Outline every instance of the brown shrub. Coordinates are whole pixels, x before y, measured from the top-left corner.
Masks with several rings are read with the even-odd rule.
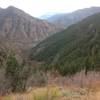
[[[11,90],[10,82],[5,76],[5,71],[2,67],[2,69],[0,69],[0,95],[6,94],[12,91]],[[0,100],[1,100],[1,99],[0,98]]]

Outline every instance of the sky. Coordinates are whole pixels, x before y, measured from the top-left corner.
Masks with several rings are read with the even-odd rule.
[[[9,6],[14,6],[25,11],[27,13],[35,17],[39,17],[47,14],[54,13],[68,13],[74,11],[78,9],[88,8],[94,6],[100,6],[100,0],[0,0],[0,6],[1,8],[5,8]]]

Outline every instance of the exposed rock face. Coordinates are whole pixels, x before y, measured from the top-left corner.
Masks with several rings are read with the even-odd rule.
[[[51,24],[47,22],[33,17],[18,9],[14,7],[11,6],[5,9],[0,9],[0,37],[3,37],[1,38],[0,39],[7,40],[15,42],[26,43],[33,43],[33,44],[37,43],[42,40],[46,38],[48,36],[58,31],[59,30],[56,26]]]

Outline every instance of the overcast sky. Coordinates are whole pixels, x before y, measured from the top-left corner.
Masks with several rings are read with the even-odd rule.
[[[0,0],[0,7],[5,8],[12,5],[13,6],[14,6],[21,9],[35,17],[39,17],[48,13],[65,13],[74,11],[78,9],[87,8],[93,6],[100,6],[100,0]]]

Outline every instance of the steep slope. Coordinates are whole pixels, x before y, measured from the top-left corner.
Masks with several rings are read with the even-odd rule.
[[[66,28],[71,25],[77,23],[77,22],[82,20],[87,17],[96,13],[100,12],[100,7],[90,7],[92,8],[87,8],[75,11],[71,13],[65,14],[57,14],[53,16],[48,18],[47,20],[46,18],[47,21],[58,25],[64,27],[62,28]]]
[[[31,59],[34,60],[38,61],[43,62],[45,66],[42,66],[46,69],[53,69],[51,68],[58,70],[61,74],[65,75],[66,74],[72,74],[77,72],[83,69],[85,69],[87,74],[87,70],[94,70],[92,69],[100,70],[100,62],[99,64],[100,56],[100,13],[93,15],[76,24],[75,24],[67,29],[48,38],[42,42],[34,48],[32,49],[31,54]]]
[[[53,33],[57,32],[59,29],[54,25],[47,22],[33,17],[22,11],[21,10],[11,6],[5,9],[1,9],[0,12],[0,37],[2,37],[2,40],[7,41],[5,40],[10,41],[12,42],[10,43],[16,43],[20,45],[20,43],[28,43],[29,46],[32,42],[33,46],[34,44],[39,42],[47,37]]]

